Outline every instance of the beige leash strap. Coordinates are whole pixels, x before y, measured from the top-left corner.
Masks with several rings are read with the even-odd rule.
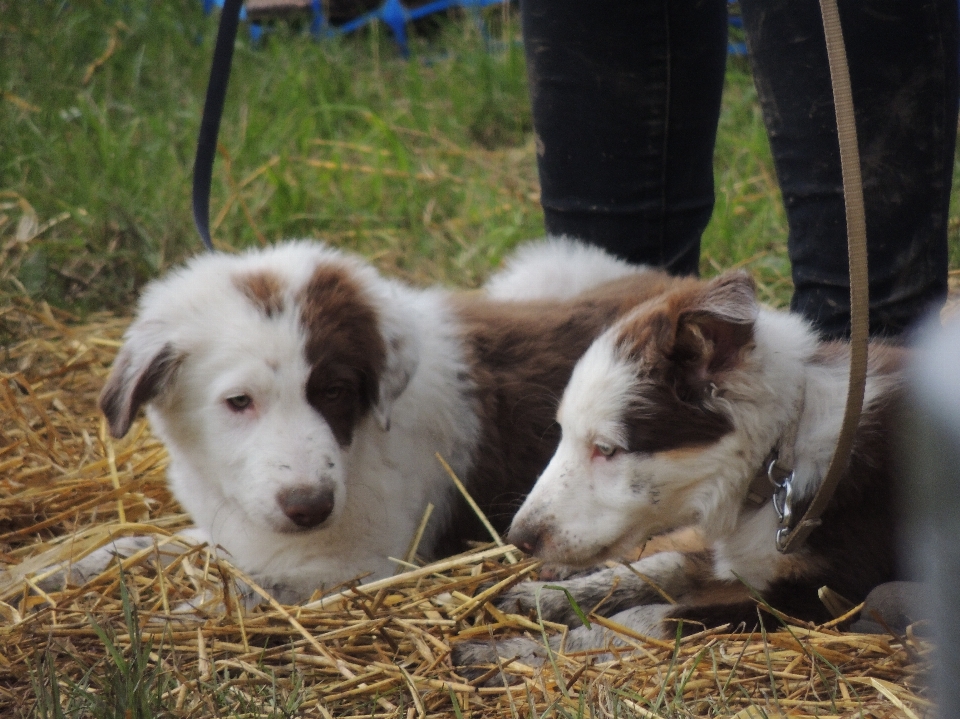
[[[844,420],[828,470],[812,502],[801,519],[783,540],[778,536],[777,548],[784,553],[789,553],[801,547],[811,531],[820,524],[820,520],[848,466],[855,434],[863,406],[867,366],[867,347],[869,331],[869,298],[865,214],[861,170],[849,73],[836,0],[820,0],[836,111],[846,213],[851,303],[851,361],[848,390]]]

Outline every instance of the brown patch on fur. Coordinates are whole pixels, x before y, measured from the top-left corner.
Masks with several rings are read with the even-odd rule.
[[[724,581],[713,578],[712,563],[709,554],[699,553],[685,557],[684,573],[693,579],[692,588],[678,597],[679,604],[671,614],[672,618],[691,620],[696,624],[711,627],[730,622],[734,627],[742,622],[747,622],[747,630],[752,629],[757,623],[757,602],[748,586],[738,581]],[[815,576],[825,568],[825,563],[820,559],[804,552],[789,556],[784,556],[778,564],[778,574],[781,581],[804,582]],[[813,612],[825,611],[818,600]],[[770,591],[758,593],[766,599],[770,597]],[[784,606],[773,603],[775,609],[786,611]],[[806,608],[802,611],[809,616],[810,608]],[[791,608],[796,609],[797,605],[793,604]]]
[[[270,271],[253,271],[237,275],[232,278],[234,286],[262,313],[269,318],[284,311],[283,288],[283,283],[280,277]]]
[[[743,599],[741,593],[741,602],[723,602],[711,604],[681,604],[675,607],[665,619],[666,631],[672,636],[675,632],[676,623],[683,621],[682,636],[688,636],[704,629],[728,625],[731,633],[742,631],[753,632],[759,628],[761,620],[761,605],[751,598]],[[765,625],[772,630],[777,626],[777,620],[769,617],[763,619]]]
[[[681,386],[655,382],[644,383],[638,397],[632,401],[624,413],[623,417],[627,438],[627,451],[654,454],[687,453],[711,445],[733,430],[732,421],[716,407],[711,405],[705,398],[690,396]]]
[[[348,270],[329,266],[317,267],[300,298],[301,320],[307,334],[305,356],[311,370],[306,387],[306,400],[327,420],[340,446],[349,446],[356,425],[368,412],[378,396],[379,381],[386,364],[386,350],[376,311]]]
[[[752,340],[757,308],[752,280],[745,273],[735,272],[722,275],[708,282],[688,278],[663,295],[641,306],[621,327],[616,343],[624,357],[639,363],[657,364],[665,357],[702,379],[707,375],[714,375],[737,364],[740,356]]]
[[[682,461],[693,457],[701,453],[706,444],[697,443],[692,445],[678,447],[673,449],[663,450],[657,453],[661,458],[671,461]]]
[[[788,555],[782,555],[777,562],[776,573],[778,579],[793,581],[804,581],[828,569],[828,563],[824,557],[801,551]]]
[[[704,552],[707,546],[700,531],[695,528],[685,528],[653,537],[649,540],[633,554],[624,558],[630,561],[635,561],[664,551],[689,552]]]
[[[723,374],[738,365],[744,352],[751,346],[756,308],[752,280],[740,273],[729,273],[709,282],[686,278],[665,294],[642,305],[620,326],[616,344],[623,357],[637,365],[637,396],[623,416],[628,438],[628,451],[649,453],[685,451],[714,443],[733,429],[732,423],[710,396],[711,386],[720,381]]]
[[[698,605],[723,604],[733,604],[751,599],[749,592],[745,586],[736,582],[726,582],[713,579],[706,579],[693,590],[682,595],[682,604]]]
[[[679,603],[665,620],[669,628],[681,619],[684,623],[683,634],[687,635],[708,628],[729,624],[733,632],[742,627],[746,632],[758,629],[762,616],[759,611],[767,609],[755,597],[755,590],[738,581],[724,581],[713,578],[712,563],[709,552],[685,556],[684,573],[693,580],[690,589],[677,598]],[[806,593],[785,604],[781,595],[768,590],[756,593],[775,609],[793,617],[823,621],[829,618],[815,591],[812,596]],[[808,554],[800,553],[782,558],[780,566],[784,572],[781,576],[802,585],[823,570],[823,562]],[[768,618],[763,620],[772,628],[777,620]]]
[[[454,297],[454,308],[463,328],[463,340],[475,390],[474,403],[483,427],[472,470],[466,479],[468,489],[500,532],[504,530],[555,450],[559,440],[559,427],[554,420],[559,400],[576,363],[595,338],[626,312],[682,281],[662,273],[653,271],[610,282],[567,301],[499,302],[475,295]],[[488,535],[464,502],[459,501],[437,551],[444,554],[462,550],[462,539],[488,539]]]
[[[662,355],[671,351],[674,343],[679,316],[682,311],[695,305],[701,291],[701,282],[693,278],[683,278],[668,292],[642,304],[623,321],[619,324],[615,344],[622,356],[640,364],[657,362]]]

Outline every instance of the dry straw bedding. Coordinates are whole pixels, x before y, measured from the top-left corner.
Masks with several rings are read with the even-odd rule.
[[[541,671],[511,664],[517,685],[486,687],[457,675],[449,660],[450,645],[458,640],[542,632],[535,618],[502,613],[489,601],[507,586],[537,572],[531,559],[510,564],[503,548],[493,546],[356,589],[340,587],[302,607],[267,603],[252,611],[242,611],[229,588],[239,571],[200,547],[163,566],[157,553],[188,520],[164,487],[165,452],[141,419],[125,440],[114,442],[106,435],[95,402],[128,320],[103,315],[82,324],[46,306],[16,301],[0,311],[0,330],[5,348],[0,359],[0,564],[0,616],[0,716],[29,707],[35,693],[31,679],[42,655],[54,656],[58,673],[75,681],[86,666],[110,660],[92,621],[111,631],[117,645],[130,651],[121,598],[121,567],[116,564],[86,585],[48,594],[38,590],[36,574],[55,562],[77,558],[121,534],[153,534],[158,545],[122,562],[123,581],[138,611],[143,641],[152,641],[151,663],[162,665],[169,704],[181,716],[232,715],[223,707],[238,706],[264,689],[299,696],[298,716],[457,717],[577,716],[763,716],[752,705],[772,716],[923,716],[931,711],[921,683],[929,647],[918,639],[847,634],[830,627],[798,626],[749,635],[712,630],[672,643],[624,634],[629,649],[613,656],[559,655]],[[169,620],[169,611],[190,598],[213,595],[214,602],[192,619]]]

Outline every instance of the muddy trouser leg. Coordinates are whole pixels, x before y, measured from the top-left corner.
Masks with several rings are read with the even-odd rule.
[[[698,273],[700,237],[709,220],[714,202],[712,163],[726,55],[726,0],[521,0],[521,10],[547,233],[565,234],[596,244],[627,260],[660,266],[680,275]]]
[[[928,310],[941,305],[946,295],[948,263],[947,224],[958,110],[958,21],[956,0],[841,0],[839,6],[856,110],[867,219],[871,334],[897,336]],[[849,335],[849,287],[845,221],[835,115],[820,10],[817,0],[741,0],[748,47],[788,218],[790,255],[795,291],[791,307],[808,317],[827,338]]]

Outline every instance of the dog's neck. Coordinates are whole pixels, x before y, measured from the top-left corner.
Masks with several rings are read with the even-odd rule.
[[[726,507],[729,514],[717,518],[713,531],[705,532],[713,547],[716,577],[723,579],[739,576],[757,589],[764,590],[785,560],[776,548],[777,515],[765,487],[773,488],[766,476],[767,467],[775,454],[779,455],[775,466],[794,473],[794,496],[799,502],[814,494],[823,476],[838,435],[844,407],[848,369],[842,362],[822,364],[817,358],[821,344],[810,326],[796,315],[762,310],[756,323],[755,346],[740,377],[743,396],[731,405],[736,417],[738,449],[750,458],[740,464],[739,491],[735,502]],[[764,490],[761,501],[753,503],[746,501],[750,491]]]
[[[733,532],[752,483],[761,467],[765,468],[774,450],[782,452],[791,435],[802,436],[807,403],[807,360],[816,352],[817,340],[805,322],[796,316],[762,309],[755,323],[753,346],[745,355],[740,366],[719,379],[721,400],[735,427],[734,431],[717,444],[713,461],[715,473],[704,486],[699,515],[701,528],[710,540],[724,537]],[[794,452],[799,442],[793,442]]]
[[[475,444],[480,432],[479,421],[471,402],[472,385],[468,386],[469,368],[464,353],[459,324],[451,309],[450,293],[443,290],[414,290],[396,282],[390,300],[396,315],[405,323],[404,337],[418,345],[418,364],[407,385],[394,404],[389,431],[371,427],[371,431],[358,433],[348,456],[351,475],[365,477],[374,475],[368,467],[382,465],[388,456],[393,479],[377,490],[377,496],[399,504],[409,505],[409,511],[399,511],[393,506],[391,521],[407,520],[411,527],[398,527],[395,531],[405,544],[412,536],[428,502],[436,507],[421,542],[421,552],[428,555],[437,535],[445,526],[452,505],[451,481],[434,453],[439,453],[462,479],[471,465]],[[359,505],[348,509],[361,523],[371,519],[363,505],[367,498],[358,496]],[[418,477],[419,482],[399,482],[401,478]],[[375,476],[387,476],[381,468]]]
[[[782,488],[784,481],[792,481],[797,438],[802,417],[805,398],[805,386],[797,401],[799,405],[774,445],[761,464],[748,488],[744,503],[744,510],[758,509],[772,500],[778,489]]]
[[[721,579],[741,578],[757,590],[764,590],[777,575],[801,567],[806,553],[800,552],[786,556],[776,549],[777,514],[771,502],[762,502],[758,508],[744,503],[757,471],[764,470],[772,450],[792,443],[795,507],[802,509],[819,488],[830,461],[842,423],[849,379],[849,352],[846,344],[820,342],[812,328],[796,315],[762,310],[755,325],[755,344],[744,359],[743,366],[720,384],[736,429],[716,445],[715,477],[705,482],[703,496],[721,496],[702,514],[701,528],[714,553],[714,575]],[[880,412],[887,404],[885,398],[895,392],[899,382],[902,353],[872,344],[864,404],[864,423],[881,428]],[[845,482],[859,481],[865,458],[854,455]],[[840,491],[831,504],[851,501],[851,494]]]
[[[755,432],[756,444],[750,449],[754,459],[742,481],[742,511],[749,512],[766,507],[773,497],[774,484],[792,474],[794,505],[803,504],[817,492],[829,465],[843,419],[849,376],[848,354],[844,345],[834,344],[832,353],[823,351],[827,346],[818,340],[812,328],[794,315],[762,310],[757,322],[756,346],[744,379],[756,389],[739,413],[744,421],[737,426],[741,433],[758,422],[770,428],[770,432]],[[887,386],[881,377],[872,372],[868,377],[864,408]]]

